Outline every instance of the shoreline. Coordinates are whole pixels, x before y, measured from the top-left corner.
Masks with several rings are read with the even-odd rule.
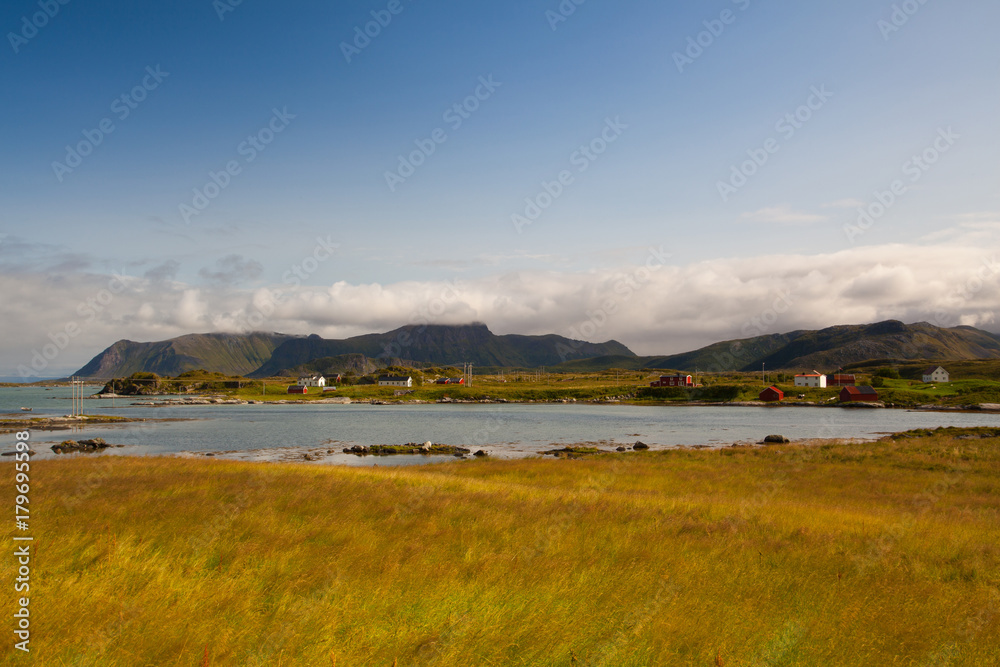
[[[368,399],[354,399],[344,396],[313,399],[288,399],[260,400],[236,398],[222,395],[172,398],[170,394],[146,397],[151,400],[135,400],[123,407],[183,407],[213,405],[372,405],[393,406],[416,405],[488,405],[492,404],[531,405],[626,405],[650,407],[737,407],[881,409],[928,412],[1000,413],[1000,403],[977,403],[962,405],[900,405],[882,402],[861,402],[845,403],[829,401],[821,403],[801,401],[770,402],[758,401],[727,401],[723,402],[701,401],[648,401],[627,399],[595,400],[580,400],[573,398],[545,400],[516,400],[500,398],[468,399],[404,400]],[[109,396],[91,395],[87,399],[100,400],[140,398],[121,395]]]
[[[0,434],[6,434],[13,433],[27,429],[34,431],[55,431],[68,430],[90,426],[106,426],[130,423],[188,421],[187,419],[172,418],[164,419],[158,419],[123,417],[100,415],[83,415],[79,416],[43,417],[27,417],[19,419],[0,419]]]

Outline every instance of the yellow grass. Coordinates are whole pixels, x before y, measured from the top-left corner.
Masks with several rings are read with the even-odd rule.
[[[82,458],[32,463],[31,509],[35,542],[31,588],[32,653],[27,657],[14,650],[10,634],[0,650],[0,664],[55,665],[474,665],[1000,665],[1000,440],[935,437],[863,444],[664,452],[570,460],[477,461],[425,467],[360,469],[160,458]],[[15,595],[9,582],[0,610],[11,630]],[[13,582],[15,565],[10,555],[0,558],[2,581]]]

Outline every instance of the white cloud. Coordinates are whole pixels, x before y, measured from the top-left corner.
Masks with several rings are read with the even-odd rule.
[[[825,216],[818,215],[794,210],[787,203],[773,207],[766,207],[753,212],[746,212],[741,215],[742,219],[756,222],[786,224],[796,224],[818,222],[829,219]]]
[[[52,375],[75,370],[117,339],[158,340],[193,332],[258,330],[340,337],[387,330],[414,322],[455,323],[486,322],[495,333],[558,334],[598,341],[617,339],[641,354],[675,353],[693,349],[716,341],[768,333],[895,318],[908,322],[924,320],[949,326],[965,324],[997,329],[995,315],[1000,309],[1000,265],[988,244],[866,246],[823,255],[785,255],[709,260],[681,266],[667,265],[636,255],[636,263],[586,271],[526,270],[449,283],[442,281],[409,281],[385,285],[338,282],[332,285],[294,288],[282,284],[250,290],[227,284],[211,290],[153,277],[112,277],[89,273],[58,275],[0,268],[5,310],[4,336],[0,340],[0,374],[9,374],[48,345],[66,344],[49,363]],[[64,335],[71,324],[80,331],[68,341]]]

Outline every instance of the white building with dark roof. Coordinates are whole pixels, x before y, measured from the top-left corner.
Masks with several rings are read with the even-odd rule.
[[[413,383],[412,377],[392,376],[386,375],[384,376],[380,376],[378,380],[378,385],[381,386],[412,387]]]
[[[942,382],[946,383],[950,381],[950,375],[942,366],[931,366],[924,370],[922,377],[922,381],[925,383],[931,383]]]

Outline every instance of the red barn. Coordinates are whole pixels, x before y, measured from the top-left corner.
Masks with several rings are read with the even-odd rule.
[[[767,402],[780,402],[784,397],[784,392],[774,386],[770,386],[759,393],[759,400]]]
[[[288,387],[287,394],[308,394],[308,387],[301,385],[294,385]]]
[[[659,380],[655,381],[650,384],[651,387],[694,387],[691,375],[676,374],[674,375],[668,375],[660,376]]]
[[[838,386],[856,386],[856,376],[852,374],[833,374],[828,376],[827,381],[827,387]]]
[[[875,389],[870,386],[846,386],[841,390],[839,398],[841,402],[856,402],[860,401],[867,402],[875,402],[879,400],[878,394]]]

